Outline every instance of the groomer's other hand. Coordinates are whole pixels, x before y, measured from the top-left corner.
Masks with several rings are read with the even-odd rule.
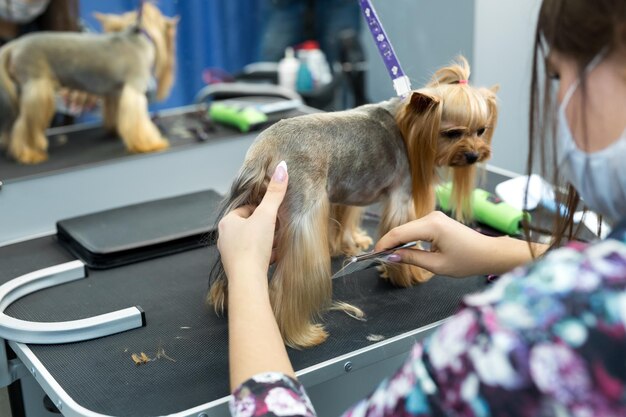
[[[437,274],[458,277],[486,274],[498,274],[506,272],[515,267],[531,260],[530,251],[526,242],[506,237],[496,238],[485,236],[450,218],[441,212],[435,211],[422,218],[392,229],[377,242],[375,250],[383,250],[404,243],[417,240],[431,243],[430,251],[415,249],[405,249],[394,252],[398,257],[390,257],[392,261],[416,265]]]
[[[278,210],[284,198],[287,189],[288,181],[287,164],[283,161],[278,164],[268,186],[265,196],[257,207],[249,206],[243,206],[228,213],[220,222],[218,226],[219,235],[217,245],[226,274],[230,280],[261,272],[266,276],[269,265],[272,259],[274,236],[276,226]]]
[[[99,99],[98,97],[82,91],[68,89],[66,88],[59,89],[59,95],[62,97],[67,113],[73,116],[79,116],[83,113],[93,111],[98,104]]]

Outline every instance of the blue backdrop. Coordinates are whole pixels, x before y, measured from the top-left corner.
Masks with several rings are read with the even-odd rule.
[[[160,0],[156,3],[166,16],[180,15],[180,21],[178,26],[177,49],[177,66],[176,81],[170,97],[165,101],[151,105],[151,110],[173,107],[190,104],[198,90],[203,87],[202,73],[205,68],[220,68],[231,73],[236,73],[247,64],[255,60],[260,30],[259,2],[255,0]],[[100,25],[91,15],[96,11],[106,13],[119,13],[134,9],[138,6],[138,0],[80,0],[81,15],[86,24],[92,29],[100,31]]]

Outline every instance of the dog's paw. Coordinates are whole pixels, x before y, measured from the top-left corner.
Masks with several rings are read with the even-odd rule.
[[[48,154],[44,151],[28,148],[22,148],[20,149],[14,149],[10,152],[14,159],[23,164],[37,164],[46,161],[48,158]]]
[[[409,287],[413,285],[426,282],[432,278],[433,274],[430,272],[418,267],[412,265],[388,263],[377,267],[381,277],[389,280],[393,285],[401,287]]]
[[[382,278],[387,279],[389,278],[388,269],[385,265],[380,265],[375,267],[379,273],[379,276]]]
[[[373,240],[364,230],[360,229],[356,229],[352,235],[354,243],[359,250],[363,251],[369,248],[373,244]]]
[[[336,248],[331,244],[331,253],[335,255],[342,254],[348,256],[355,256],[361,254],[373,244],[373,240],[368,236],[366,232],[360,229],[357,229],[351,233],[345,233],[340,244],[340,253],[337,253]]]
[[[349,241],[351,242],[343,242],[341,246],[341,253],[342,255],[351,257],[352,256],[356,256],[363,253],[362,252],[357,245],[356,246],[353,242]]]
[[[135,153],[144,153],[160,151],[169,148],[169,143],[166,139],[162,138],[158,138],[150,141],[146,141],[139,143],[133,145],[129,150]]]

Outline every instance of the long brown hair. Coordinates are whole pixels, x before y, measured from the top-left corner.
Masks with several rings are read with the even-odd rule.
[[[554,50],[574,60],[577,64],[583,103],[585,107],[586,89],[584,71],[593,58],[606,48],[609,54],[626,43],[626,0],[544,0],[541,7],[535,34],[529,117],[529,150],[527,168],[529,174],[538,168],[542,177],[551,178],[556,187],[557,202],[567,208],[565,213],[557,212],[552,233],[554,239],[550,248],[561,245],[564,239],[571,240],[578,233],[578,228],[574,227],[573,215],[580,202],[580,196],[571,184],[564,184],[563,178],[559,175],[555,135],[556,131],[556,103],[545,60],[550,49]],[[530,242],[530,230],[526,227],[526,237]]]
[[[80,31],[79,14],[79,7],[78,0],[51,0],[43,13],[34,20],[38,30],[65,31]]]

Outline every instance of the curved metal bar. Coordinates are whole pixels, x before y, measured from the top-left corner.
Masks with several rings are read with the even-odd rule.
[[[18,319],[7,315],[3,312],[8,306],[20,298],[42,289],[85,278],[87,273],[84,263],[78,260],[38,270],[18,277],[0,286],[0,338],[22,343],[45,344],[56,344],[77,342],[106,336],[140,327],[145,326],[145,314],[139,307],[132,307],[88,318],[61,322],[35,322]]]

